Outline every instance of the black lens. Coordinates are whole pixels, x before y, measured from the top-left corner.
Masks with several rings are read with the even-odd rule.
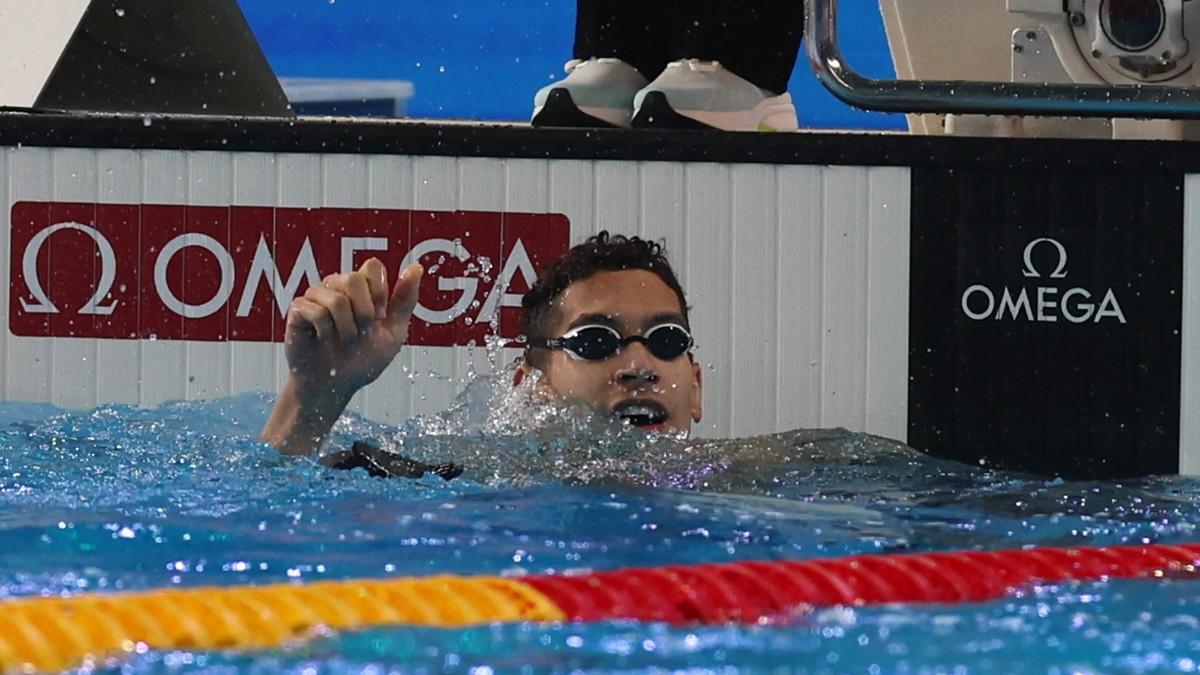
[[[1140,52],[1150,47],[1159,39],[1165,28],[1167,18],[1162,0],[1103,0],[1100,9],[1100,16],[1103,29],[1107,37],[1117,46],[1126,51],[1133,52]]]
[[[563,339],[563,347],[581,358],[588,360],[601,360],[607,358],[619,350],[621,341],[620,336],[614,331],[608,328],[600,326],[588,326],[577,330],[569,337]]]
[[[682,327],[671,325],[664,325],[653,328],[645,337],[646,343],[649,350],[654,356],[662,360],[673,360],[686,352],[691,346],[691,337]]]

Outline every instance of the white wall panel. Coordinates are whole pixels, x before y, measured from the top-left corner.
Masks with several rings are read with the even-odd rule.
[[[824,168],[809,166],[782,166],[776,172],[779,217],[776,254],[779,290],[776,325],[789,332],[775,341],[775,383],[778,393],[778,408],[775,412],[774,429],[785,429],[819,425],[821,421],[823,342],[824,328],[818,317],[822,316],[825,287],[822,246],[824,227]]]
[[[509,212],[530,213],[548,213],[562,212],[552,206],[551,197],[553,193],[550,169],[551,164],[548,160],[514,159],[506,161],[505,197],[504,210]],[[496,364],[487,366],[502,370],[510,366],[523,354],[519,348],[501,348],[495,356]]]
[[[258,206],[277,204],[279,184],[277,156],[269,153],[237,153],[230,158],[231,166],[233,198],[231,204],[238,206]],[[230,387],[233,392],[258,391],[274,391],[278,380],[285,376],[286,371],[277,373],[277,355],[283,350],[280,346],[270,343],[248,342],[232,342],[230,346]],[[284,320],[276,311],[271,311],[273,330],[274,322]],[[248,241],[241,245],[255,245],[257,241]],[[236,242],[236,234],[231,232]]]
[[[96,403],[96,341],[88,338],[55,341],[52,346],[51,365],[51,398],[69,407],[93,407]],[[98,190],[95,152],[81,149],[62,149],[51,155],[53,188],[52,199],[57,202],[96,203]],[[98,273],[97,258],[81,262],[83,267],[68,272],[94,278]],[[51,267],[54,272],[65,272],[63,261],[55,263],[53,243],[48,242],[51,256]],[[70,323],[92,321],[94,317],[76,317],[64,320]],[[72,261],[66,265],[73,267],[77,261]]]
[[[1200,175],[1186,175],[1185,180],[1184,200],[1182,329],[1181,342],[1180,459],[1180,473],[1187,475],[1200,475],[1200,418],[1194,412],[1200,408]]]
[[[305,208],[315,208],[321,205],[323,194],[321,163],[319,155],[305,155],[290,153],[276,155],[276,200],[272,205]],[[274,351],[276,382],[275,390],[286,381],[288,370],[283,348]]]
[[[546,160],[513,159],[504,161],[505,174],[504,185],[504,207],[505,211],[534,213],[545,212],[550,208],[550,163]]]
[[[626,161],[607,161],[594,163],[594,194],[592,224],[592,231],[607,230],[614,233],[636,233],[638,229],[641,196],[638,163]]]
[[[686,248],[687,226],[687,202],[685,196],[685,166],[679,163],[642,163],[640,167],[641,189],[640,211],[637,232],[641,237],[672,242],[678,254],[682,255]],[[677,273],[686,291],[688,287],[686,265],[678,265]]]
[[[775,344],[783,338],[776,324],[780,291],[777,278],[776,239],[780,225],[776,212],[774,167],[762,165],[739,165],[731,168],[731,214],[732,246],[730,254],[736,268],[731,276],[732,303],[727,314],[732,336],[730,361],[735,371],[731,392],[733,401],[730,428],[733,435],[743,436],[759,433],[764,423],[774,418],[777,401],[775,370]]]
[[[413,407],[412,383],[414,379],[414,349],[403,349],[389,368],[383,372],[377,381],[365,389],[362,411],[369,418],[393,424],[398,424],[412,415]],[[375,208],[403,209],[412,207],[414,186],[413,159],[401,156],[377,156],[368,158],[368,206]],[[394,284],[398,270],[389,270],[389,284]]]
[[[14,336],[8,330],[4,369],[7,399],[23,401],[52,401],[54,392],[52,367],[53,345],[50,341],[39,338]],[[11,229],[12,205],[20,201],[33,200],[45,201],[53,198],[53,168],[52,157],[55,151],[43,148],[16,148],[7,150],[8,203],[3,218],[11,224],[6,230],[6,249],[3,256],[7,267],[10,255],[7,249],[7,238]],[[6,327],[9,315],[8,293],[4,293]]]
[[[866,202],[869,227],[865,228],[868,243],[866,336],[867,356],[866,403],[863,430],[892,438],[907,438],[908,348],[910,237],[910,178],[908,169],[874,169],[867,169],[869,190]]]
[[[733,327],[731,317],[734,264],[732,257],[732,189],[729,166],[714,164],[698,164],[685,166],[685,198],[688,205],[685,228],[689,235],[683,247],[683,261],[671,252],[675,265],[685,268],[689,284],[686,290],[693,308],[691,317],[697,345],[696,356],[702,367],[704,399],[704,418],[696,431],[705,435],[732,434],[734,378],[737,372],[733,359]],[[669,253],[674,243],[667,241]]]
[[[189,341],[186,359],[186,399],[202,399],[228,396],[231,392],[231,372],[232,354],[227,342],[207,341]],[[187,156],[188,164],[188,188],[187,205],[229,207],[233,198],[233,183],[232,156],[227,153],[205,152],[189,152]],[[224,235],[226,249],[230,238],[230,234],[227,214]],[[227,306],[222,310],[228,323],[230,311]]]
[[[823,274],[826,284],[821,321],[824,326],[822,354],[822,423],[839,426],[860,427],[866,418],[865,391],[866,387],[867,255],[867,236],[868,210],[862,198],[869,193],[866,170],[855,167],[834,167],[826,170],[823,195],[825,219],[823,242]]]
[[[506,210],[508,173],[507,160],[484,158],[462,158],[458,164],[458,208],[473,211],[501,212]],[[486,344],[459,348],[439,348],[454,355],[454,368],[448,380],[451,392],[455,393],[465,386],[472,372],[485,372],[489,367]],[[468,318],[476,316],[484,301],[484,297],[478,297],[467,312]],[[499,275],[501,260],[497,258],[490,261],[493,266],[492,275]],[[528,189],[536,189],[538,175],[530,174],[521,177],[535,179]],[[474,252],[475,264],[481,264],[478,252]]]
[[[550,212],[564,214],[571,223],[570,241],[573,246],[597,231],[595,215],[596,193],[595,187],[596,163],[584,161],[570,162],[552,161],[549,165],[549,188]]]
[[[909,179],[907,169],[649,162],[247,153],[7,149],[2,189],[8,208],[17,200],[215,205],[505,211],[562,213],[570,220],[572,244],[602,229],[664,240],[689,295],[705,387],[705,418],[697,431],[706,435],[747,435],[805,426],[845,426],[903,438],[906,427]],[[272,391],[287,377],[281,345],[265,343],[16,338],[6,329],[0,337],[4,355],[4,396],[10,400],[40,400],[85,407],[100,402],[138,402],[149,405],[172,399],[213,397],[257,389]],[[396,424],[412,415],[442,410],[460,389],[471,367],[488,368],[483,350],[418,347],[403,350],[393,367],[354,401],[354,408],[371,418]],[[7,274],[9,227],[4,230],[0,270]],[[518,353],[509,348],[500,360],[502,366]],[[8,296],[0,297],[6,328]]]
[[[97,340],[96,355],[96,401],[106,403],[141,404],[139,378],[133,374],[139,373],[142,348],[141,342],[130,340]],[[138,152],[131,150],[101,150],[96,152],[96,160],[99,197],[99,203],[129,204],[142,202],[141,161]]]
[[[139,372],[142,404],[151,405],[165,401],[186,399],[187,393],[187,360],[188,344],[179,341],[159,340],[155,337],[141,342],[141,360]],[[143,203],[160,204],[186,204],[189,185],[189,165],[187,153],[172,151],[141,152]],[[143,222],[143,230],[153,227],[153,223]],[[147,270],[141,270],[142,275],[153,272]]]
[[[322,189],[322,207],[344,208],[361,207],[367,204],[370,191],[368,157],[360,155],[346,154],[321,155]],[[349,405],[349,409],[360,414],[364,412],[367,400],[372,392],[364,388],[356,394]],[[338,270],[343,273],[348,270]]]
[[[413,347],[414,387],[411,408],[413,414],[431,414],[445,409],[451,402],[455,394],[451,381],[458,377],[456,356],[449,347]],[[458,208],[459,186],[458,159],[447,157],[414,157],[413,176],[413,209],[452,210]]]

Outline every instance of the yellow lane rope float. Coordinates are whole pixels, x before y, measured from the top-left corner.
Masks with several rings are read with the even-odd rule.
[[[121,594],[0,601],[0,671],[57,670],[142,650],[264,649],[309,636],[319,627],[342,630],[388,625],[455,627],[496,622],[549,622],[630,619],[678,624],[748,622],[786,615],[801,606],[915,602],[964,603],[991,600],[1030,583],[1129,578],[1193,577],[1200,573],[1200,544],[1035,549],[872,555],[797,561],[743,562],[625,569],[577,575],[538,575],[515,579],[447,576],[216,588],[171,589]]]
[[[5,670],[59,670],[80,665],[81,661],[135,652],[140,644],[156,649],[259,649],[282,645],[290,640],[309,636],[315,628],[349,629],[398,624],[455,627],[492,622],[559,621],[567,619],[558,607],[528,584],[500,578],[440,576],[420,579],[372,580],[250,587],[208,587],[123,594],[24,599],[0,603],[0,666]]]

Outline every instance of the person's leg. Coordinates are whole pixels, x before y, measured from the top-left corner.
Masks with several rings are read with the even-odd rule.
[[[717,61],[739,76],[774,94],[784,93],[797,60],[803,31],[804,7],[802,0],[694,0],[680,3],[680,11],[675,22],[669,60],[688,58]]]
[[[635,3],[627,0],[577,0],[577,10],[573,59],[567,66],[567,77],[538,91],[534,98],[534,113],[531,122],[534,126],[590,127],[601,126],[629,127],[633,111],[633,98],[665,65],[667,41],[655,32],[662,30],[654,21],[647,19]]]
[[[802,34],[803,8],[801,0],[660,0],[656,7],[670,5],[671,31],[668,67],[635,97],[634,127],[669,128],[712,128],[743,131],[797,129],[796,111],[786,90],[797,57]]]
[[[649,81],[662,71],[669,59],[669,26],[670,16],[661,5],[672,5],[670,1],[638,2],[630,0],[577,0],[577,9],[574,50],[574,58],[581,60],[606,57],[619,59],[634,67]]]

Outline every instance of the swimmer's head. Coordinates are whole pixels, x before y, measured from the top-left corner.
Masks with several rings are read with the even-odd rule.
[[[575,247],[549,267],[523,299],[524,315],[523,332],[527,340],[524,366],[517,376],[518,382],[532,368],[542,372],[541,386],[560,398],[578,400],[642,428],[686,431],[701,417],[701,370],[692,357],[688,309],[682,288],[659,243],[602,232]]]

